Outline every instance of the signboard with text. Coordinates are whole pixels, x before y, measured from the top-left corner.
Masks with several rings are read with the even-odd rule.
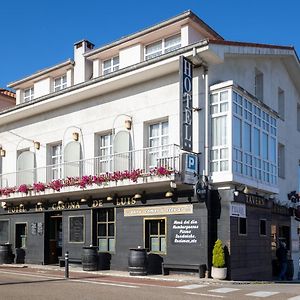
[[[181,56],[180,59],[180,98],[179,96],[180,102],[180,145],[182,150],[188,151],[192,151],[192,145],[193,141],[192,139],[193,133],[192,129],[193,123],[193,119],[192,114],[193,110],[192,106],[193,102],[192,94],[193,90],[192,80],[193,82],[193,66],[192,62],[183,56]]]

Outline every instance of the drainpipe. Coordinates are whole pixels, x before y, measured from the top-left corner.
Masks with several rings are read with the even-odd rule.
[[[208,70],[206,66],[204,69],[205,90],[205,133],[204,152],[205,155],[204,160],[204,175],[208,177],[209,171],[209,99],[208,80]]]

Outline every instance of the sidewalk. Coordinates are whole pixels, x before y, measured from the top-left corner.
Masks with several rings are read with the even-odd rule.
[[[222,280],[218,280],[210,278],[199,278],[197,274],[193,275],[187,274],[172,274],[164,276],[165,275],[158,275],[136,276],[131,276],[128,271],[107,270],[89,271],[83,271],[82,265],[69,264],[69,273],[77,273],[92,274],[95,276],[109,276],[122,278],[133,278],[147,280],[171,281],[187,283],[216,284],[261,284],[284,283],[289,284],[300,283],[300,280],[286,281],[242,281]],[[25,264],[1,264],[0,268],[14,269],[12,268],[21,269],[30,269],[44,271],[58,271],[64,273],[65,269],[64,267],[60,267],[57,265],[47,265]]]

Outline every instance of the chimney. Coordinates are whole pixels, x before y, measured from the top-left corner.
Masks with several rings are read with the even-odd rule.
[[[76,84],[84,82],[90,79],[91,79],[93,71],[93,65],[92,61],[87,60],[84,56],[85,53],[93,49],[94,48],[94,44],[93,44],[87,40],[82,40],[74,44],[74,59],[75,63],[74,70],[74,84]]]

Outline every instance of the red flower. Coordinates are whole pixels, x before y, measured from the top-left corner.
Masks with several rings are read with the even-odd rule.
[[[33,186],[33,190],[37,192],[45,191],[46,186],[45,185],[44,183],[38,182],[39,183],[34,183]]]
[[[48,188],[49,187],[56,191],[60,191],[63,186],[63,184],[61,180],[57,179],[58,180],[54,180],[48,184]]]
[[[17,191],[20,192],[27,194],[29,189],[28,190],[28,186],[25,184],[21,184],[23,185],[20,185]]]

